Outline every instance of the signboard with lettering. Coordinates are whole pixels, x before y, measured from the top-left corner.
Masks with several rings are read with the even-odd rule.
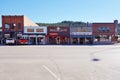
[[[71,32],[71,35],[92,35],[92,32]]]
[[[48,30],[48,33],[49,35],[52,33],[57,33],[59,36],[69,36],[70,35],[70,28],[69,27],[59,27],[59,26],[55,26],[55,27],[49,26],[47,30]],[[50,33],[50,34],[49,34]]]
[[[57,33],[49,33],[49,35],[53,36],[57,36],[59,34]]]

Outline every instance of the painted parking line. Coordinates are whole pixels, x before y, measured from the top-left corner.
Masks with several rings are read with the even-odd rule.
[[[55,80],[61,80],[55,73],[50,70],[47,66],[43,65],[44,68],[55,78],[57,79]]]

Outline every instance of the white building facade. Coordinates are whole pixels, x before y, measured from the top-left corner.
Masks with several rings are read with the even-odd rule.
[[[47,26],[26,26],[25,25],[24,30],[23,38],[25,38],[29,40],[29,44],[37,45],[41,45],[46,44],[46,40],[47,30]]]

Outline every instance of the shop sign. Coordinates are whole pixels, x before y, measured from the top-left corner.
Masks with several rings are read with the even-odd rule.
[[[4,34],[6,37],[11,35],[9,34]]]
[[[65,32],[69,31],[65,28],[62,28],[59,27],[55,28],[50,28],[49,31],[52,32]]]
[[[38,37],[46,37],[43,35],[38,35]]]
[[[92,32],[71,32],[71,35],[92,35]]]
[[[36,37],[36,35],[29,35],[29,37]]]
[[[57,36],[59,34],[57,33],[49,33],[50,36]]]
[[[16,35],[21,37],[22,35],[23,34],[18,34]]]

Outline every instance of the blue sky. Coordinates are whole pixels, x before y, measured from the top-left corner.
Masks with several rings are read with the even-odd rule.
[[[51,23],[60,22],[64,20],[76,21],[91,22],[113,22],[113,20],[118,19],[119,21],[120,17],[120,0],[0,0],[0,16],[3,15],[25,15],[27,16],[35,22]],[[0,27],[1,25],[1,18],[0,20]]]

